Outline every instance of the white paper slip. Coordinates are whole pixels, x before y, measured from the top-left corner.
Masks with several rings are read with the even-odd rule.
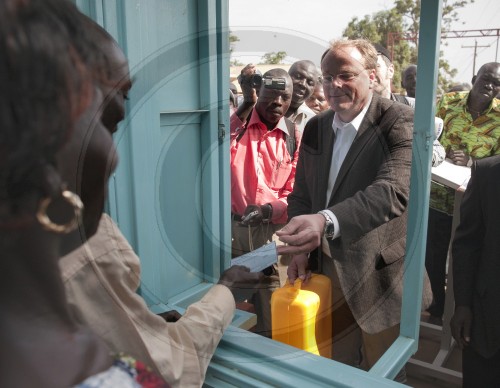
[[[470,167],[456,165],[448,159],[445,159],[440,165],[436,167],[432,167],[431,171],[432,175],[432,180],[442,184],[456,190],[462,186],[466,187],[471,174],[471,171]]]
[[[231,266],[236,265],[241,265],[245,266],[249,268],[251,272],[259,272],[273,264],[277,262],[278,254],[277,256],[276,243],[272,242],[253,251],[238,257],[231,260]]]

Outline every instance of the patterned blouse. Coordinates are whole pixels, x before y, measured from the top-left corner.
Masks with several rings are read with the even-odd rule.
[[[118,387],[123,388],[163,388],[170,387],[163,379],[154,373],[151,369],[141,362],[129,356],[121,354],[115,356],[113,364],[109,369],[96,375],[89,377],[81,383],[75,386],[78,388],[114,388]]]
[[[487,110],[483,112],[478,118],[474,120],[467,108],[467,99],[470,92],[454,92],[443,95],[437,106],[436,116],[444,119],[444,129],[439,141],[447,151],[451,150],[462,150],[475,159],[477,159],[500,154],[500,100],[494,98]],[[453,215],[454,190],[443,186],[433,181],[431,185],[430,207],[447,213]]]

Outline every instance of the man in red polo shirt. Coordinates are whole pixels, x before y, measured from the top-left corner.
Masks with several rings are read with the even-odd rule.
[[[231,202],[232,224],[232,256],[236,257],[253,250],[273,240],[273,234],[287,222],[287,197],[293,188],[300,136],[294,124],[284,117],[290,105],[293,91],[293,82],[285,70],[276,68],[266,72],[260,82],[258,98],[247,122],[243,122],[236,113],[231,116]],[[268,270],[276,278],[272,286],[257,293],[254,300],[258,321],[256,331],[264,335],[270,336],[270,296],[273,289],[279,286],[279,280],[275,270]],[[242,80],[242,88],[256,86],[251,84],[251,75]]]

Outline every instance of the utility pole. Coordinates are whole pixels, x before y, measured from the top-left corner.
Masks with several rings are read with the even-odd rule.
[[[496,28],[494,29],[466,30],[441,31],[441,39],[461,38],[488,37],[497,37],[497,41],[495,59],[497,63],[500,34],[500,28]],[[418,34],[407,32],[388,32],[386,46],[391,55],[391,60],[393,57],[395,44],[401,40],[412,41],[416,43],[418,40]],[[466,46],[471,48],[475,48],[474,57],[474,68],[473,73],[475,73],[475,62],[477,54],[477,47],[490,47],[488,46],[477,46],[477,41],[475,46]]]
[[[499,36],[497,36],[496,49],[495,58],[495,62],[498,62],[498,56],[499,40]]]
[[[479,47],[481,48],[486,47],[490,47],[490,45],[488,45],[478,46],[477,41],[476,39],[475,41],[475,45],[473,46],[462,46],[462,48],[474,48],[474,54],[473,69],[472,73],[473,72],[472,76],[474,77],[476,74],[476,70],[475,72],[476,67],[477,49]]]

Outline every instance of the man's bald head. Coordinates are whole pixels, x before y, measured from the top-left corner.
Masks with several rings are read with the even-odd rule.
[[[500,63],[496,62],[490,62],[481,66],[476,76],[471,90],[469,96],[470,103],[483,109],[500,93]],[[472,108],[470,104],[468,108]]]
[[[293,94],[291,108],[295,110],[313,93],[315,85],[318,81],[317,78],[318,70],[313,62],[309,60],[300,60],[293,63],[288,72],[288,73],[292,79],[293,85]]]

